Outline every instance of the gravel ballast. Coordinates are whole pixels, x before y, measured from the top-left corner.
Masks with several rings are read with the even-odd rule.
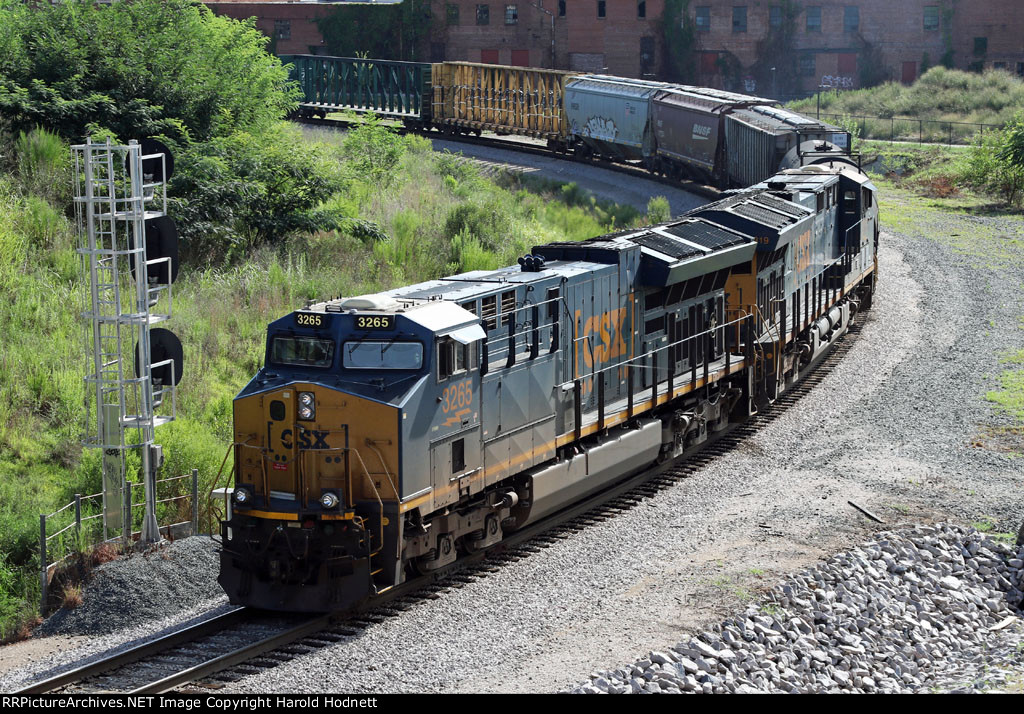
[[[113,633],[141,622],[173,616],[198,604],[224,595],[216,579],[219,562],[216,543],[207,537],[194,537],[176,541],[170,544],[106,563],[94,570],[84,591],[82,606],[72,609],[62,608],[38,628],[37,635],[92,635]]]
[[[998,688],[1009,683],[1024,686],[1024,617],[1020,611],[1024,585],[1024,548],[994,541],[971,529],[944,524],[879,534],[876,540],[833,557],[820,566],[804,571],[773,590],[759,606],[751,606],[743,616],[725,620],[713,629],[620,669],[596,673],[589,683],[571,690],[576,693],[697,693],[812,692],[909,693],[921,691],[965,691]]]

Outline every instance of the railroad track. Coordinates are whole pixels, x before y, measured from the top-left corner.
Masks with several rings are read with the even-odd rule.
[[[112,691],[136,694],[159,694],[188,688],[208,691],[321,648],[361,636],[366,629],[389,620],[419,604],[499,571],[502,565],[523,559],[591,526],[615,518],[686,479],[728,453],[786,411],[821,383],[856,343],[856,338],[870,318],[869,312],[849,328],[849,333],[811,370],[769,407],[744,422],[730,427],[688,453],[633,476],[538,523],[516,532],[491,548],[468,556],[451,565],[403,584],[352,611],[302,618],[289,618],[242,608],[28,686],[17,694],[54,692],[85,693]]]
[[[486,136],[477,136],[462,134],[449,134],[428,130],[412,129],[401,125],[396,129],[400,134],[414,133],[430,138],[501,149],[570,161],[586,166],[593,166],[610,170],[666,185],[714,200],[723,197],[722,192],[712,187],[692,181],[669,177],[649,172],[638,165],[588,157],[581,158],[557,152],[542,145],[514,139],[509,140]],[[348,128],[353,122],[346,120],[338,119],[300,118],[292,119],[298,123],[314,126],[322,126],[340,129]]]

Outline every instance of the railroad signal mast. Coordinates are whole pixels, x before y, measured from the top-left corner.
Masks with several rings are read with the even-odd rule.
[[[175,419],[176,389],[182,374],[182,349],[180,341],[168,330],[156,327],[172,315],[172,285],[178,270],[177,231],[167,214],[166,182],[173,172],[173,158],[165,146],[151,139],[117,146],[108,141],[72,146],[75,172],[74,199],[79,237],[78,251],[89,283],[82,310],[91,366],[85,378],[86,421],[83,445],[103,450],[104,538],[112,531],[120,531],[123,544],[128,547],[133,535],[132,481],[128,479],[128,454],[139,453],[145,500],[140,542],[148,545],[161,540],[156,514],[156,475],[163,459],[161,447],[154,443],[154,428]]]

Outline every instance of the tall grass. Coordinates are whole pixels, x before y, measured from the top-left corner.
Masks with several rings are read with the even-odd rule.
[[[879,117],[883,120],[859,120],[863,138],[888,138],[894,133],[897,139],[917,140],[923,131],[925,140],[948,140],[950,133],[949,122],[960,122],[1002,125],[1009,121],[1024,103],[1024,80],[1003,70],[992,70],[979,74],[937,66],[930,69],[910,86],[894,82],[860,90],[827,92],[820,95],[820,111],[827,114]],[[793,110],[807,114],[815,114],[818,98],[811,97],[787,104]],[[961,141],[968,139],[977,131],[977,127],[960,127],[952,125],[953,140]],[[939,123],[921,125],[916,121],[897,121],[894,116]]]

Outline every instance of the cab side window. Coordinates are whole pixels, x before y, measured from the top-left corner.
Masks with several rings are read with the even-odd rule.
[[[437,353],[438,381],[445,380],[452,376],[463,374],[472,369],[475,355],[474,345],[464,345],[449,337],[443,337],[438,340],[437,347]]]

